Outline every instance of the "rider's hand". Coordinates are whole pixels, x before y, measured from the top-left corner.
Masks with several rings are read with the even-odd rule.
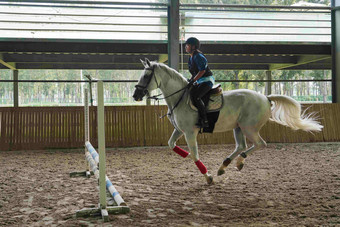
[[[189,87],[191,87],[194,83],[195,81],[192,79],[188,79],[188,83],[189,81],[188,86]]]

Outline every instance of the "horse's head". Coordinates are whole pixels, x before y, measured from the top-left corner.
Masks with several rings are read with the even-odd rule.
[[[159,85],[154,75],[155,66],[147,59],[144,60],[146,61],[141,60],[141,61],[145,68],[144,67],[143,73],[142,73],[138,83],[135,87],[136,88],[134,92],[133,97],[135,101],[142,101],[143,97],[148,94],[149,94],[149,92],[159,87]],[[154,78],[154,80],[151,79]]]

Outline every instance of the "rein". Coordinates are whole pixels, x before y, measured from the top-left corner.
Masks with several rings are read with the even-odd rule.
[[[165,97],[159,98],[157,97],[163,95],[161,94],[160,94],[148,97],[147,99],[154,99],[156,101],[162,100],[172,96],[180,92],[181,91],[186,89],[188,87],[186,86],[181,89]]]
[[[185,86],[185,87],[173,93],[172,94],[162,98],[158,98],[156,97],[162,95],[160,94],[150,97],[147,98],[150,99],[154,99],[156,103],[157,100],[158,102],[158,106],[159,104],[159,100],[165,99],[174,95],[178,93],[183,90],[188,89],[188,86]],[[161,119],[168,115],[171,116],[174,110],[179,104],[183,98],[183,97],[186,92],[187,91],[184,91],[181,96],[173,107],[173,108],[170,109],[170,113],[168,113],[164,115],[159,117]]]
[[[158,101],[158,107],[159,105],[159,100],[162,100],[172,96],[180,92],[189,88],[190,87],[186,86],[169,95],[164,97],[159,98],[157,98],[163,94],[159,94],[152,96],[146,98],[148,99],[152,99],[156,101],[154,102]],[[161,119],[168,115],[171,116],[174,110],[179,104],[183,98],[183,97],[186,92],[187,91],[184,91],[179,99],[174,106],[174,107],[170,109],[170,113],[168,113],[164,115],[159,117]],[[156,76],[154,74],[154,68],[152,68],[152,72],[151,77],[152,75],[155,79],[156,85],[157,83],[157,88],[159,88],[159,85]],[[147,82],[150,83],[151,79],[150,77],[150,80]]]

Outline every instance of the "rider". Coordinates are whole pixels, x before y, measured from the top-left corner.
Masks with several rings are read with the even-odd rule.
[[[190,74],[191,72],[192,76],[189,82],[192,86],[190,93],[192,101],[198,109],[200,115],[200,119],[196,126],[204,128],[210,126],[207,119],[206,108],[204,103],[201,98],[213,87],[215,80],[211,71],[208,65],[208,61],[204,55],[199,49],[200,47],[200,43],[198,39],[194,37],[191,37],[186,40],[185,47],[186,51],[190,56],[188,63]]]

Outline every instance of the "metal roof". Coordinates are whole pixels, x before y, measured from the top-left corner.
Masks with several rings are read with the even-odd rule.
[[[20,1],[9,0],[1,1],[0,18],[0,69],[142,69],[139,59],[147,58],[167,63],[168,57],[168,4],[164,3],[93,1],[69,1],[24,0]],[[208,57],[209,63],[212,69],[254,69],[265,70],[288,69],[331,69],[331,31],[330,7],[309,8],[305,7],[214,5],[180,4],[180,39],[184,40],[193,35],[203,41],[202,50]],[[187,56],[183,56],[183,67],[186,68]]]

